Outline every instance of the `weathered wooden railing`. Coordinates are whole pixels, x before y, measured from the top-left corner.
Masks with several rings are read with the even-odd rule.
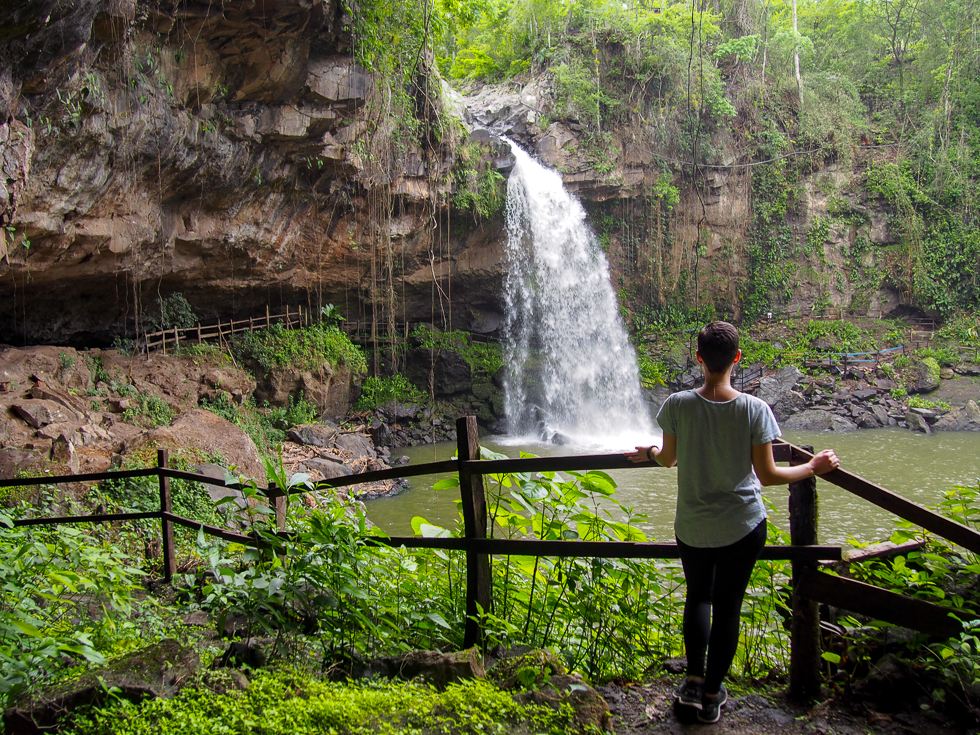
[[[207,325],[198,324],[194,327],[182,328],[173,328],[146,334],[141,347],[147,352],[161,348],[165,355],[168,346],[174,350],[180,347],[181,343],[192,342],[199,343],[210,340],[216,340],[221,343],[236,334],[270,327],[275,324],[282,324],[288,329],[309,326],[312,322],[310,312],[301,305],[292,310],[287,304],[284,314],[271,314],[267,306],[265,316],[252,317]]]
[[[680,557],[676,544],[564,540],[560,541],[487,538],[488,519],[483,477],[490,474],[659,467],[655,463],[632,464],[621,454],[490,460],[481,460],[475,418],[471,416],[457,420],[458,459],[358,474],[317,483],[319,488],[333,488],[397,478],[453,472],[458,472],[464,523],[462,538],[371,537],[372,544],[396,547],[432,548],[465,552],[467,574],[464,646],[482,642],[481,610],[489,611],[492,603],[489,555],[668,559]],[[818,545],[816,479],[812,478],[789,485],[790,546],[765,546],[760,558],[792,561],[791,693],[805,698],[819,692],[820,638],[817,605],[820,601],[860,614],[937,635],[953,636],[962,629],[948,609],[817,570],[818,560],[841,560],[841,547]],[[40,477],[0,480],[0,486],[42,485],[154,476],[159,477],[160,511],[16,520],[17,526],[157,519],[161,522],[164,577],[169,583],[176,571],[173,525],[180,525],[219,538],[248,545],[263,543],[255,536],[240,534],[173,514],[169,480],[175,478],[221,486],[224,482],[197,474],[170,469],[167,450],[158,451],[158,467],[140,470],[55,477]],[[936,513],[842,469],[834,470],[820,478],[976,553],[980,553],[980,533]],[[777,441],[773,450],[777,461],[804,464],[812,455],[807,449]],[[274,486],[265,489],[280,532],[286,527],[285,492]]]

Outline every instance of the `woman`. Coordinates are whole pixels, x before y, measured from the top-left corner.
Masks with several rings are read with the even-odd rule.
[[[676,691],[678,703],[697,708],[700,722],[716,723],[728,696],[723,683],[737,649],[742,601],[754,564],[766,541],[767,513],[761,498],[761,486],[786,484],[831,471],[840,465],[833,450],[823,450],[804,465],[777,468],[772,452],[772,441],[782,434],[769,406],[759,399],[735,390],[731,385],[731,371],[741,358],[738,330],[728,322],[713,322],[704,327],[698,335],[697,358],[706,375],[703,387],[669,396],[657,418],[664,432],[662,446],[638,447],[625,455],[633,462],[655,461],[666,467],[678,466],[678,495],[674,526],[687,586],[683,630],[688,662],[686,677]]]

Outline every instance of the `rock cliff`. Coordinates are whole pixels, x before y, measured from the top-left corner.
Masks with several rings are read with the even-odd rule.
[[[354,62],[352,24],[339,0],[186,0],[4,0],[0,47],[0,342],[105,345],[118,335],[133,337],[155,326],[158,299],[180,291],[203,320],[246,316],[283,303],[337,304],[348,319],[375,319],[381,324],[425,319],[456,328],[500,323],[503,226],[499,200],[481,217],[463,191],[479,186],[481,171],[507,172],[509,163],[498,135],[509,135],[563,173],[567,185],[585,200],[624,296],[647,304],[709,302],[720,312],[737,316],[760,287],[784,310],[836,305],[894,309],[900,300],[887,281],[887,213],[860,193],[860,150],[849,165],[814,163],[798,187],[777,238],[752,231],[759,195],[734,130],[711,131],[712,162],[695,170],[670,158],[670,144],[657,145],[658,125],[649,122],[607,133],[598,147],[575,118],[557,115],[548,75],[520,83],[468,88],[465,98],[449,89],[425,58],[420,65],[423,94],[411,120],[392,120],[384,99],[385,80]],[[397,138],[399,129],[427,129],[434,119],[448,120],[446,134]],[[767,271],[774,247],[783,263]]]
[[[364,137],[377,132],[385,108],[374,103],[378,80],[351,59],[349,23],[338,0],[286,0],[174,3],[167,0],[7,1],[2,50],[0,224],[6,226],[0,260],[0,341],[96,344],[152,326],[156,298],[181,291],[202,319],[259,312],[269,303],[338,304],[349,319],[370,318],[397,269],[399,303],[414,316],[433,313],[432,279],[439,278],[444,292],[471,292],[468,304],[486,313],[499,258],[499,229],[474,227],[472,218],[450,238],[446,180],[454,161],[446,151],[408,146],[383,166],[368,158]]]

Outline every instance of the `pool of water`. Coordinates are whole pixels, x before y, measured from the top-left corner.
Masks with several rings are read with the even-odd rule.
[[[840,433],[785,431],[784,438],[792,443],[813,445],[816,449],[833,448],[841,459],[842,467],[920,504],[935,505],[954,484],[975,485],[980,481],[980,432],[938,432],[928,436],[897,428]],[[895,528],[893,515],[831,484],[818,480],[821,543],[845,543],[849,537],[870,543],[888,538]],[[397,496],[367,502],[367,514],[372,521],[391,535],[412,535],[411,518],[419,515],[438,525],[452,527],[458,518],[454,500],[458,499],[458,489],[435,491],[431,487],[438,477],[426,476],[409,479],[410,488]],[[617,500],[650,517],[640,525],[652,540],[671,541],[676,486],[676,469],[639,468],[610,471],[618,485]],[[542,456],[597,453],[595,448],[578,449],[530,443],[511,444],[484,437],[482,445],[515,458],[523,451]],[[413,464],[449,459],[455,452],[454,442],[395,450],[394,455],[407,454]],[[788,531],[786,487],[765,488],[765,496],[777,506],[771,520]]]

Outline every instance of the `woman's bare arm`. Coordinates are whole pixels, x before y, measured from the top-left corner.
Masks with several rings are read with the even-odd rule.
[[[800,465],[788,467],[777,467],[772,452],[772,442],[767,443],[752,446],[752,461],[755,472],[763,486],[783,485],[825,473],[837,468],[840,463],[833,450],[824,450],[817,454],[807,463]]]

